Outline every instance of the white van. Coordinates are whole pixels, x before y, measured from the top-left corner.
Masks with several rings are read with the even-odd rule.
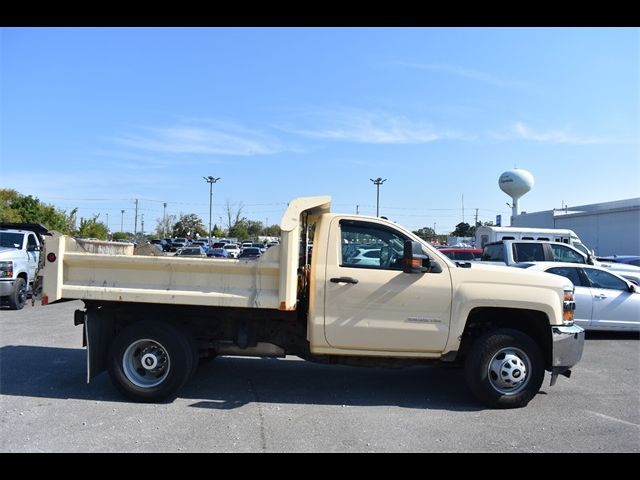
[[[536,228],[518,227],[478,226],[476,229],[476,247],[483,248],[488,243],[504,240],[526,240],[549,241],[559,242],[571,245],[587,255],[594,253],[585,246],[573,230],[567,229]]]

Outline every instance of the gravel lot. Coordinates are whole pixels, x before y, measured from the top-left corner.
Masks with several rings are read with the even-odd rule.
[[[487,410],[475,402],[465,385],[462,370],[446,367],[417,367],[399,370],[315,365],[290,356],[285,359],[260,359],[223,357],[202,366],[192,381],[173,402],[149,405],[124,402],[104,373],[87,386],[81,327],[73,327],[73,310],[83,307],[80,301],[56,305],[27,307],[20,311],[0,310],[0,452],[445,452],[640,452],[640,342],[636,334],[589,334],[582,361],[574,368],[572,379],[560,377],[555,387],[548,387],[549,374],[539,395],[524,410]]]

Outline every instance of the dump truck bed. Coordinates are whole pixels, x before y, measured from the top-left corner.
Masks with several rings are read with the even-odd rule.
[[[301,220],[302,215],[326,213],[330,208],[330,196],[302,197],[290,202],[281,220],[281,244],[271,248],[258,260],[147,256],[133,255],[133,244],[77,239],[54,232],[45,242],[46,260],[40,274],[43,278],[43,305],[63,299],[209,306],[295,310],[297,303],[297,281]]]
[[[43,273],[45,278],[45,293],[49,302],[61,299],[72,299],[233,307],[260,308],[279,308],[279,247],[272,247],[259,260],[242,260],[134,255],[114,242],[79,242],[70,237],[55,234],[47,243],[47,254],[53,253],[57,256],[55,262],[47,262]],[[93,253],[107,250],[111,253]]]

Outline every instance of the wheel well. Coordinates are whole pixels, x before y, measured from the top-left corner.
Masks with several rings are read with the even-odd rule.
[[[17,275],[17,278],[21,278],[25,280],[25,284],[26,282],[28,287],[28,277],[26,272],[22,272]]]
[[[540,311],[521,309],[483,307],[474,309],[470,313],[462,335],[461,344],[458,356],[464,358],[476,338],[490,330],[498,328],[509,328],[521,331],[531,337],[539,346],[543,354],[546,369],[550,369],[552,348],[551,343],[551,332],[549,320],[546,314]]]

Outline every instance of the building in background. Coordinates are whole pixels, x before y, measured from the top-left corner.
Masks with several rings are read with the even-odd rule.
[[[629,199],[529,213],[524,212],[511,218],[512,226],[544,228],[561,228],[573,230],[588,247],[594,250],[598,256],[619,255],[640,255],[640,197]]]

